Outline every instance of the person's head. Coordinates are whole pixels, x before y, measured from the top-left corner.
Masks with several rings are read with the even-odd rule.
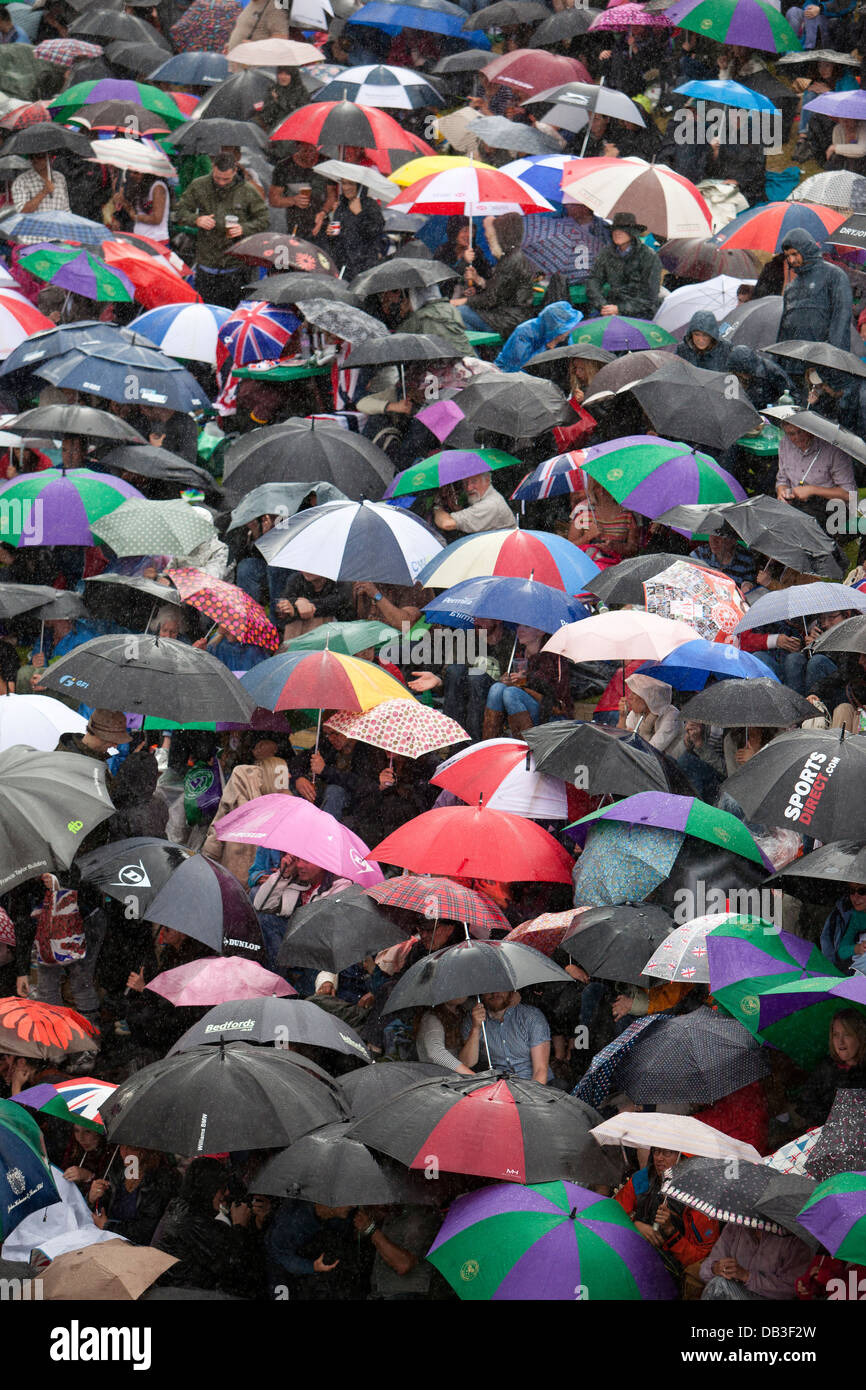
[[[533,655],[538,653],[547,635],[543,630],[526,624],[519,624],[516,630],[517,643],[523,648],[526,654]]]
[[[211,174],[214,185],[218,188],[227,188],[235,178],[236,172],[236,165],[232,154],[222,150],[213,160]]]
[[[495,1015],[504,1012],[510,1005],[512,998],[512,991],[495,991],[481,995],[482,1001],[486,1009],[491,1015]]]
[[[634,675],[625,678],[626,696],[630,708],[635,714],[642,715],[649,713],[660,715],[671,703],[672,688],[669,684],[635,671]]]
[[[320,156],[316,145],[306,142],[299,141],[295,146],[293,157],[294,162],[299,166],[305,168],[312,168],[316,163],[320,162]]]
[[[681,1156],[680,1151],[655,1147],[651,1151],[651,1161],[656,1175],[659,1179],[663,1179],[666,1173],[678,1163]]]
[[[524,224],[522,216],[518,213],[508,213],[494,218],[493,224],[496,238],[504,256],[520,248],[523,242]]]
[[[37,306],[42,313],[56,324],[61,322],[67,295],[66,291],[57,286],[49,285],[39,291],[37,298]]]
[[[5,33],[9,32],[14,28],[13,21],[5,4],[0,6],[0,32]]]
[[[628,247],[646,230],[645,226],[638,223],[633,213],[627,212],[618,212],[614,216],[611,226],[611,235],[614,245],[621,249]]]
[[[98,708],[93,710],[82,738],[86,746],[98,752],[106,753],[113,747],[121,745],[129,741],[125,715],[118,711]]]
[[[609,116],[596,112],[593,116],[590,123],[590,132],[593,138],[598,139],[602,137],[606,132],[609,124]]]
[[[358,196],[360,191],[360,186],[357,182],[344,178],[339,181],[340,185],[341,196],[346,202],[350,202]]]
[[[711,555],[725,565],[729,565],[737,549],[737,540],[735,534],[729,530],[723,530],[716,533],[711,533],[708,537],[708,543]]]
[[[795,448],[804,453],[814,446],[815,441],[814,436],[807,431],[798,427],[787,420],[782,420],[781,425],[782,431]]]
[[[260,762],[270,758],[276,758],[278,754],[278,744],[276,739],[266,734],[264,734],[257,739],[252,748],[252,755],[254,762]]]
[[[92,1152],[99,1148],[102,1141],[101,1136],[98,1131],[77,1125],[73,1125],[73,1135],[76,1141],[85,1153]]]
[[[810,267],[821,261],[821,251],[820,247],[813,237],[806,230],[795,228],[783,238],[782,251],[787,268],[797,274],[806,267]]]
[[[817,73],[819,78],[826,83],[835,82],[836,78],[836,65],[830,61],[824,60],[820,60],[817,64]]]
[[[291,85],[294,75],[294,68],[283,66],[276,67],[276,80],[278,85],[282,87],[287,87]]]
[[[416,919],[416,930],[421,944],[426,951],[438,950],[450,944],[456,939],[459,928],[457,923],[447,920],[430,919],[422,917]]]
[[[750,284],[744,283],[738,286],[736,295],[738,303],[742,304],[750,302],[753,298],[754,294],[754,286]]]
[[[82,436],[66,434],[62,439],[61,454],[61,465],[63,469],[79,467],[85,462],[85,444]]]
[[[336,995],[338,983],[338,977],[335,973],[326,971],[320,971],[317,975],[315,981],[315,994],[329,997],[333,997]]]
[[[830,1054],[834,1061],[849,1067],[863,1064],[866,1060],[866,1017],[853,1008],[844,1008],[834,1015],[830,1028],[829,1047]]]
[[[155,630],[157,636],[164,639],[177,640],[186,630],[186,623],[180,609],[174,605],[166,605],[157,612],[154,622]]]
[[[226,1168],[219,1159],[208,1157],[195,1158],[185,1172],[179,1194],[192,1211],[207,1214],[216,1211],[227,1195],[229,1175]]]
[[[856,883],[849,883],[847,887],[847,893],[853,909],[856,911],[862,911],[866,912],[866,884]]]
[[[312,862],[296,856],[295,863],[298,879],[302,882],[312,885],[317,885],[323,879],[325,871],[322,867]]]
[[[595,215],[590,207],[581,203],[574,203],[566,205],[565,210],[566,214],[573,220],[580,225],[588,225],[593,219]]]
[[[490,488],[492,481],[491,472],[486,472],[469,476],[464,481],[465,491],[470,504],[480,501]]]
[[[277,514],[265,514],[260,517],[254,518],[246,524],[246,533],[249,540],[253,543],[276,525],[278,518]]]

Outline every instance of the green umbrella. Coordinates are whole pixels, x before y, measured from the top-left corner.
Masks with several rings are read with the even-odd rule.
[[[621,504],[646,516],[656,517],[686,496],[709,505],[731,503],[741,500],[734,478],[719,467],[713,458],[683,443],[653,436],[632,436],[588,448],[580,465],[588,475],[598,482]]]
[[[803,45],[788,20],[770,0],[675,0],[674,4],[665,10],[665,16],[671,25],[698,33],[721,44],[740,45],[767,52],[784,54],[802,49]]]
[[[118,556],[140,556],[167,555],[175,557],[189,557],[198,545],[215,536],[212,520],[202,516],[195,508],[180,500],[164,501],[132,500],[122,504],[109,516],[103,517],[92,526],[101,539],[107,543]]]
[[[818,1184],[799,1213],[798,1220],[838,1259],[863,1265],[866,1261],[866,1172],[842,1172]]]
[[[40,246],[20,256],[20,264],[35,278],[79,294],[94,301],[133,302],[134,296],[130,291],[131,285],[127,277],[84,248]]]
[[[766,867],[767,863],[755,841],[743,822],[732,815],[695,798],[656,792],[642,792],[595,811],[577,821],[575,825],[590,823],[598,819],[625,822],[632,825],[650,825],[684,833],[751,860]]]
[[[387,490],[386,497],[408,496],[418,492],[436,489],[474,475],[503,468],[520,466],[520,460],[502,450],[491,448],[478,448],[469,450],[444,450],[426,458],[400,473]]]
[[[96,523],[126,501],[142,496],[136,489],[119,478],[81,467],[67,471],[54,468],[23,474],[3,485],[0,512],[0,539],[10,547],[40,545],[94,545],[92,530]]]
[[[393,640],[399,641],[401,635],[398,629],[377,621],[361,620],[326,623],[288,642],[289,651],[315,651],[327,648],[333,652],[354,657],[358,652],[379,647]]]
[[[170,95],[156,87],[148,84],[107,79],[97,79],[75,84],[53,99],[48,105],[54,120],[64,121],[70,113],[83,107],[107,100],[127,100],[163,117],[174,128],[184,123],[186,118]]]
[[[843,1008],[856,1008],[866,1019],[866,981],[860,976],[838,976],[828,972],[765,989],[760,996],[757,1035],[763,1041],[778,1047],[807,1069],[815,1066],[827,1053],[829,1035],[834,1017]]]

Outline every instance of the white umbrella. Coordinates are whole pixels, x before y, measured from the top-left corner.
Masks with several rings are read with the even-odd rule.
[[[712,216],[703,195],[691,182],[664,165],[652,165],[641,159],[631,157],[614,160],[602,159],[577,160],[565,170],[563,181],[563,203],[583,203],[600,217],[611,218],[619,211],[632,212],[637,220],[657,236],[667,238],[708,237],[712,230]]]
[[[601,1145],[623,1145],[662,1148],[689,1155],[723,1159],[734,1158],[750,1162],[761,1162],[761,1156],[752,1145],[734,1138],[693,1117],[655,1112],[634,1112],[623,1112],[589,1131]]]
[[[644,967],[643,973],[667,981],[675,981],[693,984],[709,982],[709,964],[705,939],[707,932],[728,918],[725,914],[700,916],[677,928],[662,941]]]
[[[61,734],[68,732],[83,733],[88,722],[79,714],[56,699],[42,695],[9,694],[0,698],[0,753],[16,745],[27,745],[46,752],[55,750]]]
[[[358,165],[335,159],[331,159],[314,166],[316,172],[335,182],[346,179],[366,187],[379,202],[389,203],[397,196],[399,191],[393,182],[380,173],[377,169]]]
[[[737,291],[741,283],[754,284],[754,281],[743,281],[737,277],[720,275],[698,284],[684,285],[667,296],[655,314],[653,322],[679,337],[683,337],[693,314],[698,311],[709,311],[719,323],[738,306]]]
[[[484,805],[489,808],[541,820],[568,820],[569,814],[566,785],[562,780],[537,772],[533,754],[521,740],[505,738],[486,740],[454,754],[438,765],[430,784],[450,790],[448,773],[468,758],[469,764],[463,771],[470,777],[484,773],[485,754],[494,749],[502,750],[503,762],[492,772],[492,781],[496,780],[511,761],[510,754],[514,753],[514,765],[502,775],[494,789],[484,796]],[[461,796],[462,800],[470,801],[468,797]]]
[[[277,37],[243,42],[227,53],[229,62],[245,66],[274,67],[298,67],[322,62],[322,53],[311,44]]]
[[[154,143],[122,137],[91,141],[94,152],[94,161],[120,169],[152,174],[173,179],[177,177],[175,169],[166,155]]]

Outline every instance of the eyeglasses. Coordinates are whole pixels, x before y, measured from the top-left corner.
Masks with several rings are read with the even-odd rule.
[[[848,884],[848,892],[850,896],[866,896],[866,885],[854,885]]]

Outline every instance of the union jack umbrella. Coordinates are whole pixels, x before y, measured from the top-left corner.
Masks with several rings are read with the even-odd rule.
[[[642,973],[668,981],[680,981],[692,983],[709,983],[708,953],[705,942],[706,932],[733,916],[728,914],[701,916],[677,928],[667,936],[654,952],[645,966]]]
[[[194,568],[183,567],[167,571],[169,577],[185,603],[210,617],[241,643],[255,645],[275,653],[280,643],[279,634],[260,605],[237,586],[215,578]]]
[[[422,875],[404,875],[387,881],[364,891],[380,905],[402,908],[431,920],[458,922],[465,925],[471,936],[477,939],[486,939],[493,929],[508,930],[508,920],[497,906],[484,894],[446,877]]]
[[[524,477],[511,496],[511,500],[524,501],[544,499],[582,491],[586,485],[581,465],[586,451],[577,450],[554,456],[538,465],[533,471]]]
[[[302,321],[288,309],[262,302],[242,301],[234,312],[219,329],[218,335],[221,346],[217,350],[217,363],[220,368],[229,356],[236,367],[260,361],[279,359],[283,349]]]

